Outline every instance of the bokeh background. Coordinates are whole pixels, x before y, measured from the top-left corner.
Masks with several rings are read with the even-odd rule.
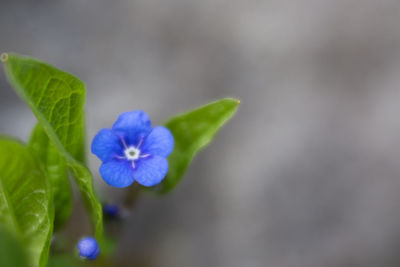
[[[135,210],[117,227],[121,231],[115,266],[196,266],[347,267],[400,267],[400,1],[391,0],[245,0],[241,1],[223,0],[70,0],[66,1],[44,0],[0,0],[0,51],[12,51],[37,57],[80,77],[87,85],[87,120],[89,141],[101,127],[109,127],[120,113],[127,110],[142,109],[149,113],[155,124],[160,124],[168,117],[215,99],[229,96],[241,99],[242,103],[236,117],[224,127],[212,144],[195,159],[183,181],[173,193],[165,197],[144,196],[137,202]],[[15,94],[1,72],[0,77],[0,132],[26,139],[35,120],[29,109]],[[90,154],[90,166],[95,175],[96,189],[106,200],[121,203],[127,190],[108,188],[98,175],[99,161]],[[80,218],[75,214],[71,225]],[[81,229],[78,222],[73,227]]]

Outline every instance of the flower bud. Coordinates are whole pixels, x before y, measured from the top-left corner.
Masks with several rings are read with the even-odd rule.
[[[79,255],[83,258],[91,260],[95,260],[97,257],[100,251],[99,245],[98,244],[95,238],[91,237],[84,237],[78,242],[77,246],[79,253]]]

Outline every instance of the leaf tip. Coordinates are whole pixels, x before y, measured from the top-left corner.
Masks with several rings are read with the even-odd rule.
[[[1,62],[5,63],[8,59],[9,57],[8,53],[2,53],[0,56],[0,58]]]
[[[223,99],[226,100],[236,108],[238,108],[241,103],[241,100],[240,99],[232,98],[227,98]]]
[[[226,101],[233,103],[235,103],[237,105],[241,104],[241,100],[234,98],[229,97],[229,98],[220,99]]]

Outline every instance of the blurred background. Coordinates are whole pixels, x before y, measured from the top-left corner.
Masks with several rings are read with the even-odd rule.
[[[179,0],[73,0],[65,1],[43,0],[32,1],[0,0],[0,52],[12,51],[40,58],[81,78],[87,85],[88,143],[100,128],[110,127],[120,112],[142,109],[149,113],[154,124],[160,124],[172,115],[223,97],[237,97],[242,103],[237,116],[224,127],[212,144],[195,159],[183,181],[173,193],[163,198],[148,195],[141,197],[132,213],[117,227],[121,232],[114,266],[196,266],[349,267],[400,267],[400,1],[391,0],[296,0],[205,0],[201,1]],[[29,109],[15,94],[0,72],[0,132],[26,139],[35,120]],[[128,190],[107,187],[98,174],[99,159],[89,154],[91,168],[95,176],[96,189],[105,200],[120,203]],[[70,226],[82,231],[79,216],[74,214]]]

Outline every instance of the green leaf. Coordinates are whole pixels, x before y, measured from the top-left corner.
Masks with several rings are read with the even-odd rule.
[[[26,247],[34,266],[45,266],[47,262],[53,227],[54,210],[51,199],[50,187],[46,174],[32,152],[28,147],[17,141],[12,139],[4,137],[0,139],[0,205],[1,209],[0,218],[0,224],[12,233],[20,238],[23,243]]]
[[[101,244],[103,228],[102,217],[102,208],[94,192],[92,176],[90,172],[84,165],[84,138],[85,134],[84,113],[84,106],[86,90],[84,84],[74,76],[35,59],[11,53],[9,54],[4,54],[1,58],[5,67],[7,78],[19,96],[26,101],[30,107],[49,138],[66,161],[67,166],[79,188],[91,216],[96,237]]]
[[[29,141],[29,145],[37,156],[45,166],[50,182],[52,195],[54,203],[55,211],[54,225],[55,231],[61,228],[71,214],[72,208],[72,193],[70,184],[68,179],[67,166],[64,158],[60,154],[57,149],[50,141],[40,124],[37,124],[33,130]]]
[[[239,105],[240,101],[235,99],[226,98],[209,104],[172,118],[164,124],[173,134],[175,141],[174,149],[172,153],[168,158],[169,166],[168,174],[161,184],[160,192],[165,193],[169,192],[179,183],[192,160],[197,153],[211,142],[217,132],[235,113]]]
[[[24,251],[22,246],[20,242],[10,233],[9,233],[0,227],[0,266],[9,267],[27,267],[29,266],[27,262],[26,252]]]

